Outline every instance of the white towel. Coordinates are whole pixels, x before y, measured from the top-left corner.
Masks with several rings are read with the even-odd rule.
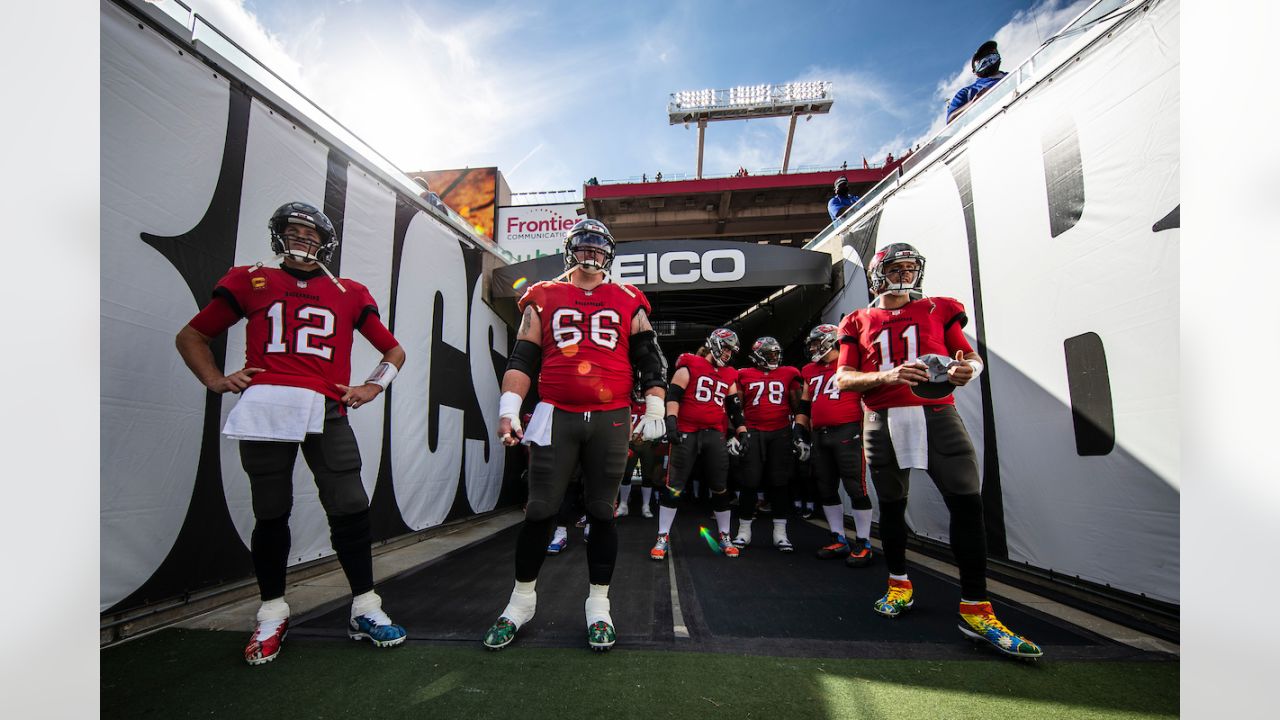
[[[283,441],[301,442],[307,433],[323,433],[325,409],[325,396],[310,389],[276,385],[253,385],[245,390],[229,414],[222,433],[232,440]]]
[[[536,406],[527,426],[522,440],[522,444],[535,444],[546,447],[551,444],[552,423],[554,407],[546,402],[539,402]]]
[[[894,447],[899,467],[903,469],[913,468],[928,469],[928,447],[925,415],[923,406],[890,407],[887,412],[887,420],[890,437]]]

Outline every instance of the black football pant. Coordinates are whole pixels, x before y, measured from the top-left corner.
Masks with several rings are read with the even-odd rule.
[[[667,486],[661,497],[661,505],[675,509],[679,498],[684,492],[695,472],[711,490],[712,509],[716,511],[728,510],[730,499],[727,489],[728,463],[729,459],[724,432],[715,427],[682,434],[684,442],[671,445]]]
[[[361,480],[361,459],[355,435],[346,416],[341,414],[337,401],[327,399],[323,433],[308,434],[302,442],[239,441],[242,465],[250,480],[255,525],[251,539],[251,553],[261,597],[264,601],[282,597],[285,591],[285,578],[291,541],[288,523],[293,501],[292,477],[299,445],[319,491],[319,498],[328,518],[332,544],[354,596],[369,591],[374,587],[371,554],[371,529],[368,510],[369,502]]]
[[[629,407],[614,410],[580,413],[553,409],[551,441],[549,446],[530,445],[529,493],[525,520],[518,535],[515,556],[517,581],[528,582],[537,578],[555,526],[555,519],[570,481],[581,467],[583,492],[591,535],[587,550],[590,584],[609,585],[616,560],[617,538],[613,510],[626,460],[630,428]]]
[[[950,512],[950,542],[960,573],[962,597],[968,600],[986,600],[986,543],[976,453],[960,415],[953,405],[937,405],[923,407],[928,447],[927,473],[940,492]],[[880,529],[888,570],[895,574],[905,574],[907,529],[905,517],[909,487],[910,470],[899,467],[888,429],[887,413],[871,411],[864,419],[864,448],[880,504]]]
[[[793,450],[791,429],[789,427],[771,431],[749,430],[747,452],[740,457],[739,476],[740,482],[739,519],[749,521],[755,518],[756,511],[756,494],[763,485],[772,508],[774,519],[785,519],[791,511],[789,486],[795,461]]]
[[[860,423],[852,422],[839,425],[814,428],[812,432],[811,460],[816,479],[820,504],[824,506],[842,505],[838,491],[841,484],[849,496],[854,509],[872,509],[867,490]]]

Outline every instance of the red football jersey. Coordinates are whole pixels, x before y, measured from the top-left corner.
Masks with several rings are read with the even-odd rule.
[[[539,315],[542,331],[542,362],[538,383],[538,392],[541,399],[560,409],[572,412],[602,411],[628,407],[635,379],[629,356],[632,319],[641,310],[651,312],[650,305],[641,291],[628,284],[626,288],[608,281],[588,292],[569,282],[539,282],[528,289],[517,304],[521,312],[531,305]]]
[[[684,353],[677,358],[676,371],[683,367],[688,368],[690,375],[681,403],[677,423],[677,430],[681,432],[692,432],[703,429],[716,428],[725,431],[729,425],[725,407],[725,398],[737,377],[737,370],[728,366],[717,368],[707,359],[696,354]]]
[[[861,421],[863,416],[860,392],[840,391],[834,380],[838,366],[838,362],[826,363],[811,363],[805,365],[801,372],[802,377],[808,388],[811,401],[810,426],[814,428],[833,426]]]
[[[782,429],[789,426],[791,411],[790,397],[792,388],[801,383],[799,370],[790,366],[781,366],[769,372],[753,367],[740,369],[737,381],[742,395],[747,428],[752,430],[771,431]]]
[[[358,329],[366,333],[374,324],[381,328],[376,303],[364,285],[343,277],[344,292],[319,271],[295,275],[281,268],[261,267],[251,273],[249,266],[238,266],[231,269],[214,287],[215,300],[190,322],[192,327],[211,338],[220,334],[242,317],[247,318],[245,366],[265,369],[252,377],[251,385],[281,385],[311,389],[335,400],[343,397],[336,385],[350,385],[353,333]],[[398,344],[387,333],[378,349],[384,353]],[[235,314],[219,312],[215,301],[220,298]]]
[[[845,317],[839,325],[840,347],[839,364],[852,367],[862,372],[886,371],[925,354],[937,354],[954,358],[956,351],[973,352],[962,331],[968,320],[963,305],[956,299],[944,297],[930,297],[912,301],[900,309],[862,308]],[[906,384],[880,386],[867,391],[863,396],[868,408],[874,410],[906,406],[955,404],[951,395],[937,399],[927,399],[916,396]]]

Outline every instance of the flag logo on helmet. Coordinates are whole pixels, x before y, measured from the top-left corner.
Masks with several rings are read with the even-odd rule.
[[[580,267],[590,272],[607,272],[611,265],[615,255],[616,243],[607,227],[598,220],[587,218],[576,222],[566,234],[564,242],[564,262],[566,271],[575,267]],[[596,249],[604,255],[603,260],[577,258],[576,252],[587,248]]]
[[[268,225],[270,232],[270,249],[277,255],[288,255],[304,262],[318,262],[326,265],[331,261],[339,243],[334,225],[324,213],[312,205],[301,202],[289,202],[277,208],[270,218]],[[314,229],[320,237],[319,246],[312,245],[311,251],[290,248],[284,236],[284,230],[291,223]]]
[[[766,336],[757,339],[752,348],[750,358],[757,369],[768,371],[776,370],[781,365],[782,348],[779,342],[773,337]]]
[[[806,349],[809,353],[812,362],[818,363],[836,346],[838,331],[837,326],[830,324],[820,324],[811,330],[806,340]]]
[[[894,243],[884,247],[874,255],[868,269],[868,277],[872,296],[874,297],[886,292],[921,292],[925,266],[925,258],[912,245],[905,243]],[[912,260],[918,265],[914,280],[911,284],[901,283],[895,284],[889,282],[886,272],[892,264],[905,260]]]
[[[705,345],[710,352],[710,359],[716,367],[726,367],[740,348],[740,344],[737,334],[728,328],[717,328],[707,338]]]

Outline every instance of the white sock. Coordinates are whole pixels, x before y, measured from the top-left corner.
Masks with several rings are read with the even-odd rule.
[[[533,618],[536,610],[536,593],[533,588],[537,580],[526,582],[516,582],[508,604],[501,614],[501,617],[507,617],[518,629]]]
[[[256,617],[257,622],[286,620],[290,615],[290,609],[283,597],[263,602],[258,611]]]
[[[890,578],[896,580],[903,581],[910,580],[906,574],[898,575],[890,573]]]
[[[599,621],[603,621],[613,626],[610,614],[610,602],[608,596],[609,585],[590,584],[589,589],[589,595],[585,604],[586,622],[588,627]]]
[[[731,532],[731,511],[726,510],[724,511],[718,511],[714,513],[719,532],[727,534]]]
[[[801,509],[802,505],[801,501],[797,500],[796,499],[793,503],[793,504],[796,509]]]
[[[619,495],[619,505],[628,505],[631,488],[631,484],[625,484],[620,486]]]
[[[367,592],[353,597],[351,609],[351,618],[355,618],[362,615],[369,615],[381,610],[381,599],[375,591],[371,590]]]
[[[669,508],[662,504],[659,508],[659,534],[665,534],[669,532],[677,512],[676,508]]]
[[[842,505],[823,505],[822,509],[831,531],[842,536],[844,535],[844,517]]]
[[[641,487],[642,501],[645,507],[649,506],[652,494],[652,487]]]
[[[854,509],[853,513],[856,537],[862,539],[869,539],[871,527],[873,511],[872,509]]]
[[[557,526],[554,533],[553,538],[553,542],[563,538],[567,538],[567,530],[566,526]]]
[[[785,530],[787,523],[787,519],[774,519],[772,522],[775,527],[781,527]]]

